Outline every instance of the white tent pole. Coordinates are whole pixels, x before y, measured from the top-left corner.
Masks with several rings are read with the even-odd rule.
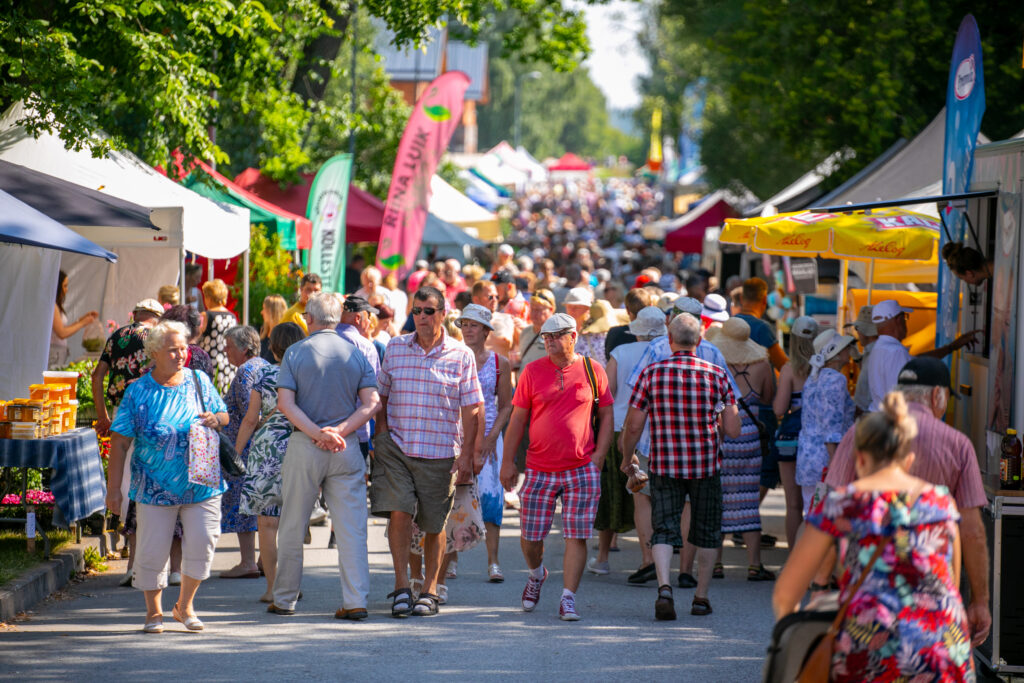
[[[837,331],[841,332],[845,323],[846,315],[845,317],[847,303],[846,301],[848,282],[848,261],[844,259],[840,261],[840,266],[842,270],[840,280],[839,294],[837,304],[838,304],[837,317]]]
[[[872,300],[873,282],[875,267],[875,259],[871,259],[869,262],[868,283],[867,292],[867,305],[872,305]]]
[[[249,248],[242,253],[242,275],[243,321],[242,325],[249,325],[250,318],[249,313]]]
[[[184,247],[179,248],[179,260],[180,264],[179,277],[180,300],[183,304],[187,302],[188,293],[186,287],[186,277],[185,273],[186,267],[186,251]]]

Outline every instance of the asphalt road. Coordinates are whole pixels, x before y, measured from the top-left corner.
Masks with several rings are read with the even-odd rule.
[[[200,589],[195,606],[207,629],[193,634],[169,617],[175,595],[164,595],[165,634],[143,635],[144,607],[140,592],[116,586],[125,562],[110,562],[110,572],[74,585],[0,633],[0,679],[24,681],[198,680],[211,681],[455,680],[708,681],[758,681],[773,621],[770,606],[771,584],[746,582],[746,553],[726,543],[726,579],[713,582],[710,597],[715,613],[706,617],[689,616],[690,590],[676,589],[678,622],[654,621],[655,581],[636,588],[624,580],[640,563],[635,533],[620,537],[621,552],[611,554],[612,574],[605,576],[585,574],[576,602],[583,620],[573,623],[560,622],[557,612],[561,588],[561,540],[556,527],[548,541],[546,563],[551,573],[535,612],[523,613],[519,601],[527,573],[519,547],[519,513],[507,509],[502,535],[501,563],[506,575],[505,584],[486,583],[486,553],[482,544],[460,557],[457,579],[449,580],[450,600],[437,617],[390,618],[391,568],[382,521],[370,519],[371,618],[358,624],[332,618],[341,598],[334,551],[326,550],[327,528],[315,527],[305,554],[304,596],[292,618],[268,614],[259,599],[265,580],[207,580]],[[766,531],[781,535],[781,493],[770,495],[762,509]],[[234,566],[238,559],[235,535],[223,537],[215,561],[214,572]],[[786,551],[777,549],[764,552],[765,565],[777,571]]]

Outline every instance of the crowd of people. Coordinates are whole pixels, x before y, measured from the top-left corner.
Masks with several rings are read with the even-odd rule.
[[[172,616],[193,631],[204,628],[192,603],[201,581],[208,578],[219,534],[237,533],[242,558],[223,578],[265,577],[269,613],[294,615],[301,590],[303,539],[320,498],[331,513],[342,591],[337,619],[368,617],[367,514],[385,518],[394,576],[390,615],[436,615],[450,598],[446,580],[457,573],[458,554],[484,542],[489,582],[504,582],[498,541],[506,505],[519,507],[521,548],[528,570],[520,604],[527,613],[537,608],[548,576],[544,555],[557,505],[561,504],[562,586],[557,612],[564,622],[582,618],[575,601],[584,571],[606,575],[617,535],[636,530],[643,556],[629,583],[656,582],[655,619],[677,620],[675,590],[691,590],[690,615],[712,614],[711,581],[724,576],[723,539],[746,547],[748,582],[775,582],[774,605],[779,618],[799,608],[804,599],[869,578],[854,598],[831,662],[838,681],[940,673],[943,680],[967,680],[973,672],[969,648],[984,639],[989,628],[987,554],[979,510],[986,500],[970,440],[941,421],[951,390],[947,368],[935,358],[972,342],[972,335],[915,358],[902,345],[909,311],[890,299],[863,310],[852,325],[856,338],[799,316],[787,320],[788,345],[766,314],[772,289],[757,277],[721,288],[710,274],[677,262],[640,238],[639,228],[659,211],[660,196],[640,182],[566,184],[531,192],[513,202],[513,231],[488,268],[449,261],[419,261],[402,282],[354,258],[346,277],[348,295],[323,292],[316,274],[302,275],[294,304],[268,296],[261,330],[239,325],[225,306],[227,287],[217,279],[201,285],[202,314],[190,303],[167,308],[149,299],[136,305],[133,322],[110,335],[93,378],[100,432],[112,434],[107,506],[132,521],[134,585],[146,594],[145,632],[163,631],[162,589],[181,584]],[[196,430],[216,430],[248,463],[244,475],[203,483],[194,474]],[[760,507],[769,489],[784,489],[789,559],[778,578],[761,560],[761,549],[777,541],[763,532]],[[958,577],[962,561],[970,591],[961,599]],[[588,560],[587,540],[597,534],[598,552]]]

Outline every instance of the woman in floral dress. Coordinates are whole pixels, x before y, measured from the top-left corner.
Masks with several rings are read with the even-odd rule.
[[[259,356],[260,345],[258,333],[253,327],[237,326],[226,332],[226,352],[230,362],[237,370],[224,397],[230,419],[228,425],[222,430],[221,437],[237,444],[237,438],[243,417],[247,414],[253,386],[259,371],[269,364]],[[242,476],[231,476],[225,473],[224,478],[229,487],[222,497],[221,533],[236,533],[238,537],[241,561],[230,570],[220,573],[220,578],[259,578],[260,574],[256,559],[255,548],[257,525],[256,516],[241,513],[239,509],[242,481]],[[246,442],[238,453],[244,464],[248,457],[248,445]]]
[[[839,538],[848,541],[840,583],[841,601],[850,597],[845,593],[866,569],[870,572],[852,599],[833,648],[830,675],[831,681],[903,680],[924,681],[975,681],[970,642],[970,628],[959,592],[960,545],[957,508],[946,487],[933,485],[907,474],[915,456],[910,450],[918,428],[900,392],[887,394],[881,410],[860,420],[855,433],[855,465],[859,479],[848,487],[831,492],[807,518],[807,524],[778,580],[773,601],[777,619],[795,611],[815,571]],[[884,550],[871,567],[865,568],[880,543]]]
[[[286,417],[277,410],[277,380],[280,362],[287,348],[305,337],[305,333],[297,324],[288,322],[275,326],[270,333],[269,347],[277,363],[261,366],[255,373],[247,412],[241,423],[236,440],[236,450],[241,452],[249,442],[247,467],[241,483],[239,510],[241,514],[257,516],[260,553],[268,590],[259,600],[269,603],[273,601],[272,589],[276,573],[277,549],[276,538],[280,513],[279,506],[281,499],[281,465],[293,427]]]

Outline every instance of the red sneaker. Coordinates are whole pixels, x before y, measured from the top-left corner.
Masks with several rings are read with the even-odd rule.
[[[563,594],[560,601],[559,616],[562,621],[577,621],[581,619],[575,608],[575,602],[573,596]]]
[[[548,571],[545,567],[543,577],[539,579],[529,576],[525,587],[522,594],[522,604],[524,611],[529,612],[533,611],[539,599],[542,585],[548,576]]]

